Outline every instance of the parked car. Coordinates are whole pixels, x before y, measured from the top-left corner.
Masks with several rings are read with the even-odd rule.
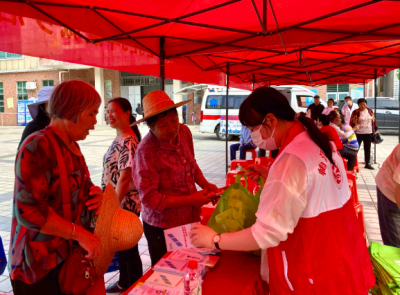
[[[382,129],[399,129],[399,101],[389,97],[377,97],[377,106],[376,115],[378,127]],[[367,106],[375,111],[375,105],[373,97],[367,97]],[[338,104],[338,108],[342,109],[344,105],[344,101],[342,99]],[[353,103],[357,103],[357,99],[353,99]]]

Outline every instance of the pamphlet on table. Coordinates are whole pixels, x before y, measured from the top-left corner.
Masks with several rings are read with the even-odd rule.
[[[190,260],[194,260],[198,262],[200,265],[204,265],[209,267],[212,268],[215,266],[219,259],[219,258],[220,257],[207,255],[205,256],[192,249],[186,249],[182,250],[177,250],[171,253],[169,257],[167,258],[170,260],[175,260],[189,262]]]
[[[147,284],[151,284],[158,285],[175,288],[182,289],[183,291],[184,285],[184,277],[179,275],[175,275],[163,272],[154,271],[152,275],[144,282]]]
[[[146,284],[142,283],[138,283],[138,285],[133,289],[129,292],[129,295],[180,295],[184,295],[184,293],[183,289],[179,289],[173,288],[157,285]]]
[[[175,275],[184,276],[188,266],[188,262],[184,261],[167,259],[163,258],[161,258],[154,267],[154,270],[159,272],[163,272]],[[199,264],[198,267],[199,272],[200,272],[203,278],[206,272],[206,266],[204,265]]]

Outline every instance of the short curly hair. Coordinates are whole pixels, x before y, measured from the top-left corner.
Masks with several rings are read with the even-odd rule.
[[[49,102],[50,116],[54,118],[65,119],[76,123],[79,115],[85,110],[97,105],[100,106],[101,102],[101,98],[100,96],[93,86],[86,82],[81,80],[71,80],[62,83],[57,86],[52,93]]]

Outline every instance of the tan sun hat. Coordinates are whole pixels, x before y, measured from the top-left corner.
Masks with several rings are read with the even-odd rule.
[[[152,91],[146,95],[143,99],[143,112],[145,115],[143,118],[131,124],[131,126],[135,125],[147,120],[147,119],[170,109],[180,107],[190,102],[190,100],[183,101],[175,104],[171,99],[165,92],[160,90],[155,90],[157,91]]]
[[[137,245],[143,233],[143,227],[137,215],[124,209],[120,208],[116,193],[112,185],[108,184],[104,192],[102,204],[96,223],[94,234],[99,237],[102,251],[102,254],[98,257],[94,259],[94,264],[97,276],[102,277],[105,273],[111,262],[115,253],[116,252],[130,249]]]

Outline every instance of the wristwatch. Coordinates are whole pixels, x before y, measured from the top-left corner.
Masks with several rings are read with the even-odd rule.
[[[216,234],[213,238],[214,246],[215,244],[216,249],[221,250],[219,246],[219,242],[221,241],[221,234]]]

